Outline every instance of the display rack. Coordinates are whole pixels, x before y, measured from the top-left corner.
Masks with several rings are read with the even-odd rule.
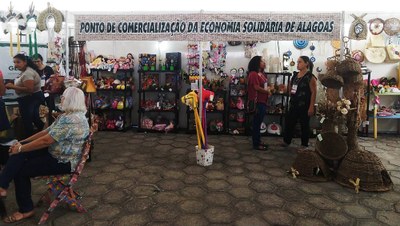
[[[274,83],[275,92],[271,95],[269,97],[267,104],[267,109],[265,113],[267,117],[264,118],[264,122],[267,126],[272,123],[279,123],[282,129],[284,128],[284,118],[288,109],[289,101],[289,90],[290,78],[292,74],[288,72],[276,72],[278,73],[270,72],[265,73],[269,84]],[[250,114],[247,121],[247,131],[251,132],[252,128],[252,115]],[[278,136],[282,136],[284,131],[280,131],[280,135],[279,133]],[[261,135],[271,135],[266,132]]]
[[[374,139],[377,139],[378,127],[378,119],[397,119],[397,134],[399,134],[400,132],[400,113],[397,113],[393,115],[389,116],[378,116],[378,106],[376,105],[374,105],[373,114],[372,116],[374,120],[374,125],[373,129]],[[397,97],[398,100],[400,100],[400,93],[384,93],[382,94],[376,93],[374,94],[380,97],[388,96]]]
[[[133,80],[133,69],[125,70],[118,70],[115,74],[107,70],[97,69],[91,69],[94,75],[94,80],[97,86],[96,93],[96,97],[92,98],[95,113],[100,117],[99,130],[110,131],[126,131],[126,129],[131,127],[132,121],[133,95],[132,91],[134,87],[132,82]]]
[[[361,134],[366,137],[368,136],[369,128],[369,119],[371,114],[370,110],[370,106],[371,84],[371,71],[369,70],[365,70],[362,74],[365,80],[365,75],[367,78],[367,90],[365,91],[366,101],[366,113],[367,117],[365,122],[362,122],[361,129],[362,130]]]
[[[247,86],[245,82],[242,83],[238,81],[239,82],[233,83],[234,82],[229,83],[228,103],[229,103],[228,111],[227,128],[228,133],[235,135],[244,135],[248,134],[248,125],[247,127],[248,121],[248,114],[246,113],[245,104],[247,101]]]
[[[139,70],[139,87],[138,91],[139,97],[138,122],[138,132],[176,132],[179,124],[179,109],[178,105],[179,101],[180,83],[180,70],[170,71],[147,71]],[[150,123],[144,123],[144,119],[149,119]]]
[[[207,128],[207,134],[213,135],[224,134],[226,133],[226,125],[227,125],[225,116],[227,115],[226,92],[225,90],[214,91],[214,101],[210,102],[206,112]],[[192,134],[196,132],[195,124],[194,119],[194,112],[188,106],[186,111],[187,119],[187,127],[186,129],[187,133]],[[221,100],[223,105],[223,110],[218,110],[222,107],[220,105],[218,108],[217,110],[217,103],[221,104]],[[220,122],[222,122],[222,129],[220,129]],[[187,90],[187,93],[191,91],[192,90]],[[223,98],[223,101],[220,99]]]

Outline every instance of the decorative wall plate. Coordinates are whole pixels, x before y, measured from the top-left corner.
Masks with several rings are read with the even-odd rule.
[[[369,21],[369,31],[374,35],[378,35],[382,33],[384,29],[384,20],[380,18],[375,18],[370,20]]]
[[[356,50],[352,51],[352,55],[351,53],[353,59],[358,62],[360,63],[364,61],[365,59],[364,53],[360,50]]]
[[[308,41],[306,40],[294,40],[293,43],[294,47],[298,49],[303,49],[307,47],[308,45]]]
[[[341,41],[339,40],[332,40],[331,42],[331,46],[336,49],[340,49],[341,45]]]
[[[387,35],[392,36],[397,35],[400,31],[400,20],[396,18],[390,18],[386,20],[385,19],[384,26],[384,30]]]

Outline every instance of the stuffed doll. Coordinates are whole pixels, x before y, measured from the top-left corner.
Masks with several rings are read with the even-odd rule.
[[[216,109],[219,111],[223,111],[224,109],[224,99],[222,98],[218,98],[216,105]]]
[[[173,130],[175,126],[174,125],[173,121],[170,121],[169,125],[165,127],[165,132],[168,132]]]
[[[109,119],[108,121],[107,119],[107,129],[111,130],[115,129],[115,120],[113,120]]]
[[[216,130],[219,132],[223,132],[224,128],[223,125],[223,121],[221,120],[216,120]]]
[[[113,109],[117,109],[119,101],[118,99],[114,99],[111,105],[112,110]]]
[[[119,110],[123,110],[124,108],[124,101],[123,100],[119,100],[117,105],[117,109]]]
[[[119,130],[123,130],[124,128],[124,123],[122,117],[123,116],[119,116],[115,123],[116,128]]]
[[[243,98],[239,97],[238,97],[236,105],[237,108],[242,110],[243,108],[244,110],[244,103]]]
[[[126,62],[129,63],[129,68],[132,69],[134,68],[134,58],[132,54],[130,53],[128,53],[126,57]]]

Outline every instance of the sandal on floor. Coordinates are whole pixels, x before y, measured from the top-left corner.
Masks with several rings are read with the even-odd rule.
[[[32,210],[31,212],[25,213],[16,212],[11,215],[4,218],[4,222],[7,223],[12,223],[19,222],[23,220],[27,219],[34,216],[34,212]]]
[[[253,147],[253,149],[261,151],[267,151],[268,149],[268,145],[264,144],[265,145],[261,144],[259,146]]]

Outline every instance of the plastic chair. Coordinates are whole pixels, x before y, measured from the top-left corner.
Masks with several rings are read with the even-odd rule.
[[[44,224],[47,220],[52,211],[57,207],[60,202],[66,202],[71,209],[75,209],[81,213],[88,212],[82,205],[80,201],[81,197],[78,193],[73,190],[73,185],[77,182],[80,175],[82,171],[89,156],[90,151],[92,147],[92,139],[93,133],[91,132],[88,137],[83,146],[82,155],[81,159],[78,163],[75,169],[71,174],[61,175],[57,175],[46,177],[48,180],[47,184],[48,188],[46,192],[42,195],[38,202],[37,206],[41,205],[45,201],[49,204],[49,208],[42,215],[38,224]],[[51,202],[51,194],[56,198]]]

